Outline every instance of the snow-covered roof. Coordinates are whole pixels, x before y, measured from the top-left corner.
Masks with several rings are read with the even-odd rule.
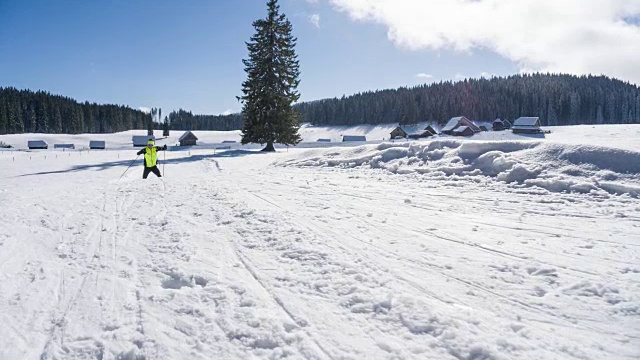
[[[461,117],[455,117],[450,120],[449,121],[444,128],[441,129],[441,132],[447,132],[451,131],[459,126],[463,125],[468,127],[475,132],[479,132],[481,131],[477,125],[476,125],[471,121],[467,118],[463,116],[459,116]]]
[[[516,119],[513,125],[516,126],[537,127],[541,126],[540,125],[539,121],[539,117],[521,117],[517,119]]]
[[[189,137],[195,139],[193,140],[198,140],[198,139],[191,131],[187,131],[182,135],[181,136],[178,141],[182,141]]]
[[[411,124],[409,125],[400,125],[400,127],[407,135],[421,133],[424,131],[424,126],[420,126],[419,124]]]
[[[438,131],[438,126],[432,123],[430,124],[424,129],[428,129],[433,130],[434,133],[437,133]]]
[[[504,122],[499,118],[495,119],[492,123],[499,123],[504,124]]]
[[[449,131],[453,130],[458,124],[462,117],[455,117],[451,119],[450,119],[445,126],[441,130],[442,132]]]
[[[358,141],[366,141],[366,137],[365,136],[351,135],[344,135],[343,138],[343,142],[346,142],[351,141],[353,142]]]
[[[469,128],[468,126],[461,126],[452,131],[457,133],[461,133],[463,132]]]
[[[474,122],[474,123],[478,128],[483,127],[484,127],[488,130],[492,130],[493,128],[493,122]]]
[[[132,136],[132,143],[135,145],[146,145],[148,140],[150,140],[150,139],[155,141],[155,136],[153,135],[144,135],[142,136]]]
[[[151,139],[155,140],[155,136],[153,135],[134,135],[133,137],[132,135],[132,140],[137,140],[144,139],[146,140]]]
[[[436,134],[437,132],[436,128],[433,123],[427,122],[421,122],[416,124],[404,124],[397,126],[394,130],[400,129],[407,135],[411,135],[424,134],[428,127],[431,127]]]

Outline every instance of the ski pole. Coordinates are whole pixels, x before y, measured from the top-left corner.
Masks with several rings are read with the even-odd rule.
[[[141,155],[137,155],[135,159],[131,162],[127,168],[123,173],[118,180],[120,180],[128,170],[138,158]]]

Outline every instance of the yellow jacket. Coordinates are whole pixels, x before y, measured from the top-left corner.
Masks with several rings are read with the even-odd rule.
[[[166,145],[163,147],[154,146],[150,148],[146,147],[140,150],[137,154],[139,155],[144,154],[145,166],[146,167],[153,167],[157,165],[157,151],[163,151],[167,149]]]

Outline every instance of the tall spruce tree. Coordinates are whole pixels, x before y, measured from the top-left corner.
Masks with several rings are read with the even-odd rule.
[[[8,132],[8,121],[9,123],[8,116],[6,106],[7,105],[3,102],[5,101],[0,101],[0,135],[9,133]]]
[[[147,119],[147,132],[148,136],[150,136],[154,135],[153,131],[154,127],[154,123],[155,109],[152,109]]]
[[[170,135],[170,133],[169,120],[167,116],[165,116],[163,124],[163,136],[165,136],[165,137]]]
[[[284,14],[279,13],[278,0],[269,0],[267,4],[268,8],[267,18],[254,21],[253,25],[256,31],[247,44],[250,58],[243,60],[248,79],[242,84],[242,91],[244,95],[238,98],[243,105],[242,113],[244,117],[244,123],[242,131],[242,144],[252,143],[267,144],[263,151],[275,151],[274,143],[294,145],[300,142],[301,138],[298,132],[300,115],[291,105],[300,98],[297,88],[299,84],[299,63],[294,49],[297,39],[292,36],[292,25]]]

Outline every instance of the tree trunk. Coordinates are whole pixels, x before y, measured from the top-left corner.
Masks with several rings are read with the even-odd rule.
[[[260,151],[267,152],[275,152],[275,150],[274,146],[272,142],[269,142],[265,148]]]

